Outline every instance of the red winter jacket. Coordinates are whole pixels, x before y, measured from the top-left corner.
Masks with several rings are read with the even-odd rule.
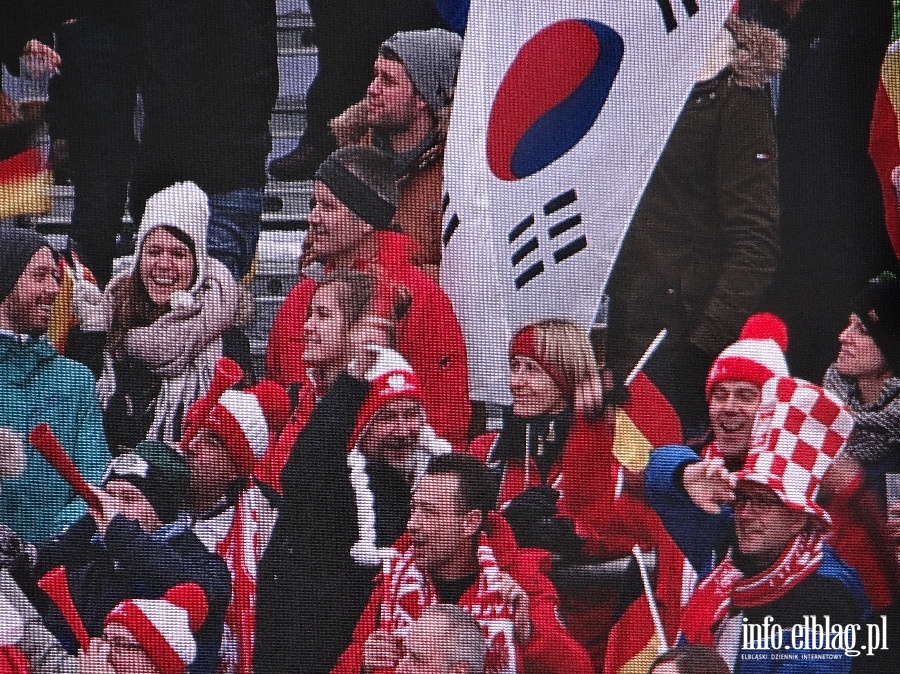
[[[592,557],[604,558],[630,554],[634,543],[655,544],[650,529],[657,519],[650,508],[627,493],[616,494],[620,473],[624,477],[625,470],[613,454],[616,430],[615,424],[604,419],[590,422],[576,413],[560,457],[551,468],[545,485],[541,485],[541,475],[532,459],[529,471],[529,484],[525,484],[525,464],[523,456],[502,460],[502,479],[497,508],[501,509],[528,487],[549,486],[560,492],[558,503],[559,514],[572,519],[577,533],[586,540],[583,552]],[[653,448],[681,441],[681,428],[677,416],[669,403],[645,377],[640,376],[633,384],[623,410]],[[478,437],[470,445],[469,454],[492,464],[497,458],[492,456],[499,433],[490,433]]]
[[[592,674],[593,670],[588,654],[567,632],[558,619],[558,596],[545,572],[549,565],[549,555],[543,552],[521,549],[517,547],[511,530],[504,520],[496,514],[490,514],[486,527],[486,539],[501,570],[509,574],[529,596],[529,610],[533,629],[531,637],[524,647],[518,649],[519,671],[525,674]],[[355,629],[351,644],[343,654],[330,674],[359,674],[363,667],[365,642],[372,633],[381,627],[379,618],[384,595],[388,582],[380,573],[370,600]],[[401,555],[409,549],[410,539],[407,533],[394,546]],[[467,594],[473,591],[470,587],[459,601],[464,605]]]
[[[404,251],[409,237],[393,233],[378,232],[382,242],[377,261],[361,261],[355,266],[362,270],[377,266],[378,272],[385,274],[377,281],[407,288],[413,301],[406,315],[397,325],[397,349],[409,362],[420,379],[428,419],[438,436],[447,439],[457,448],[464,448],[471,410],[468,392],[468,364],[463,334],[449,299],[440,287],[409,262]],[[302,358],[304,343],[303,329],[312,295],[317,286],[315,281],[305,277],[289,294],[276,317],[270,334],[265,364],[270,377],[285,386],[306,380],[305,367]]]

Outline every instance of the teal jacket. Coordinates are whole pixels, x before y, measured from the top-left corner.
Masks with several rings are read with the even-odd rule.
[[[95,394],[95,381],[87,368],[59,355],[45,338],[28,338],[23,341],[9,334],[0,334],[0,425],[10,427],[26,436],[39,422],[47,422],[86,479],[92,483],[99,483],[110,457],[103,429],[101,413]],[[25,443],[26,467],[22,477],[4,480],[0,492],[0,521],[10,526],[22,537],[33,542],[40,542],[61,532],[86,513],[86,507],[69,486],[30,444]]]

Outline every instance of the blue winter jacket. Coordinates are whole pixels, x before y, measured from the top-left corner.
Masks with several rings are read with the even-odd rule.
[[[780,626],[781,647],[777,649],[778,637],[770,630],[768,644],[751,639],[738,653],[735,672],[742,674],[847,674],[857,659],[864,666],[867,655],[848,656],[843,648],[833,650],[812,648],[803,639],[802,626],[813,624],[804,622],[807,616],[823,625],[827,614],[830,625],[860,625],[855,632],[855,648],[864,647],[868,631],[866,623],[871,611],[857,571],[841,560],[827,543],[823,548],[823,558],[817,571],[802,581],[780,598],[762,606],[742,609],[748,625],[763,625],[769,615],[771,624]],[[735,541],[733,512],[727,506],[717,515],[706,514],[690,500],[680,484],[679,476],[686,466],[701,459],[694,451],[685,446],[668,445],[652,453],[645,475],[648,500],[661,518],[667,530],[702,579],[718,564]],[[792,642],[794,625],[799,641]]]

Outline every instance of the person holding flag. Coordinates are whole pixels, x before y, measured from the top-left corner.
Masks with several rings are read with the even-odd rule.
[[[609,363],[620,380],[659,330],[666,327],[669,335],[647,364],[646,373],[676,408],[688,437],[702,435],[706,425],[705,377],[716,354],[735,339],[743,322],[759,305],[774,276],[779,237],[778,189],[772,105],[765,87],[768,76],[779,71],[785,50],[784,42],[771,30],[731,15],[702,68],[649,181],[626,234],[606,288],[611,300],[609,322]]]
[[[638,376],[630,388],[630,398],[618,409],[604,400],[600,377],[586,332],[569,320],[547,319],[525,325],[514,335],[509,348],[512,411],[504,416],[502,430],[477,437],[468,452],[487,462],[501,478],[498,508],[509,522],[520,546],[546,549],[566,561],[605,560],[629,555],[636,542],[660,549],[666,568],[681,569],[681,558],[654,513],[624,487],[637,481],[652,448],[681,439],[681,428],[673,409],[645,377]],[[561,585],[563,615],[574,635],[589,649],[598,671],[604,660],[606,638],[616,614],[611,602],[587,602],[567,594]],[[658,585],[667,608],[678,609],[680,581],[665,579]]]

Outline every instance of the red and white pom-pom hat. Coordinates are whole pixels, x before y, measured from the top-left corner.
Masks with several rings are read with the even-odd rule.
[[[138,642],[162,674],[183,674],[196,657],[197,647],[193,634],[197,631],[206,619],[208,608],[206,597],[200,586],[194,583],[184,583],[171,588],[159,599],[131,599],[120,602],[107,616],[105,625],[118,624],[124,627]]]
[[[217,361],[207,394],[195,401],[185,414],[185,427],[182,439],[182,447],[187,448],[202,427],[208,429],[220,436],[242,475],[247,476],[252,474],[254,466],[285,426],[290,416],[290,401],[284,389],[273,382],[263,381],[255,386],[239,391],[231,389],[245,375],[239,365],[230,359],[222,357]]]
[[[762,396],[763,401],[757,413],[749,452],[743,468],[736,475],[737,481],[751,481],[770,487],[787,506],[816,516],[829,523],[831,518],[815,501],[823,475],[846,443],[853,429],[854,421],[849,409],[833,394],[818,386],[797,378],[777,377],[769,380],[763,387]]]
[[[348,450],[356,447],[369,424],[382,406],[393,400],[404,398],[410,398],[424,405],[420,381],[407,361],[398,352],[385,347],[373,346],[369,348],[376,353],[376,361],[365,375],[370,384],[370,388],[357,416],[357,421],[348,445]]]
[[[788,376],[789,372],[785,356],[788,343],[787,328],[781,319],[771,313],[758,313],[749,317],[742,328],[738,341],[725,348],[713,363],[707,378],[706,387],[706,395],[709,400],[713,388],[722,381],[746,381],[762,388],[766,381],[775,376]]]

